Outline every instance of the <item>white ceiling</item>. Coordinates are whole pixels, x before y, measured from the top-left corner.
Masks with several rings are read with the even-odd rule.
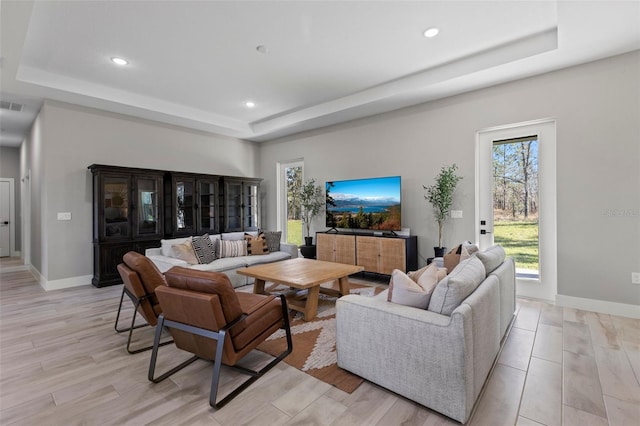
[[[228,1],[1,1],[1,99],[26,104],[24,113],[0,110],[1,125],[0,146],[18,146],[36,114],[42,99],[53,99],[255,141],[261,141],[358,118],[611,56],[640,48],[640,1]],[[439,27],[440,34],[430,40],[421,35],[428,27]],[[120,68],[109,61],[115,55],[131,61],[129,65]],[[243,104],[250,99],[257,104],[251,110]],[[265,45],[266,53],[259,52],[256,47]]]

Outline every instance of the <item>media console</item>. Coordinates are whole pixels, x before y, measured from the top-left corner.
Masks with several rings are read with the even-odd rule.
[[[320,260],[363,266],[365,272],[369,272],[381,274],[390,275],[395,268],[405,272],[418,269],[417,236],[409,236],[375,235],[370,234],[343,232],[336,233],[316,232],[317,251],[316,258]]]

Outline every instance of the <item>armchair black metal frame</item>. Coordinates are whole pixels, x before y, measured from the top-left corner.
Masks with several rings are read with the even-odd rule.
[[[149,350],[153,348],[153,345],[142,348],[131,350],[130,347],[132,338],[133,330],[148,326],[150,326],[149,322],[143,317],[146,323],[135,325],[137,315],[139,314],[138,308],[144,300],[151,299],[151,295],[146,294],[145,296],[139,298],[128,290],[124,285],[120,301],[114,326],[115,331],[118,333],[128,332],[128,336],[126,349],[129,354],[135,354]],[[126,328],[118,328],[119,320],[121,312],[125,294],[129,297],[134,306],[134,312],[132,316],[131,325]],[[159,344],[161,346],[167,345],[173,343],[173,339]],[[162,330],[162,326],[155,331]]]
[[[164,346],[160,342],[162,327],[173,328],[215,340],[217,340],[209,403],[212,408],[219,409],[225,405],[291,353],[293,348],[287,304],[284,294],[280,296],[284,322],[282,329],[286,331],[287,349],[277,356],[268,364],[258,371],[251,370],[237,365],[224,365],[229,368],[251,376],[218,402],[216,402],[223,355],[223,350],[227,333],[232,327],[240,322],[246,315],[241,316],[218,331],[213,331],[166,319],[163,314],[159,315],[148,375],[150,381],[157,383],[163,380],[197,360],[199,356],[195,355],[180,364],[157,377],[154,377],[155,369],[159,346]]]

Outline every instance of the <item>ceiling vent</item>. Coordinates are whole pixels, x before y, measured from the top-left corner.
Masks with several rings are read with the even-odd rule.
[[[0,109],[4,109],[12,111],[21,112],[23,108],[23,105],[21,104],[5,101],[0,101]]]

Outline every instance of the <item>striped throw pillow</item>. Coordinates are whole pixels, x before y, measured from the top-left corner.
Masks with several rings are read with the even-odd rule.
[[[246,256],[247,254],[247,244],[245,240],[219,240],[219,258]]]

